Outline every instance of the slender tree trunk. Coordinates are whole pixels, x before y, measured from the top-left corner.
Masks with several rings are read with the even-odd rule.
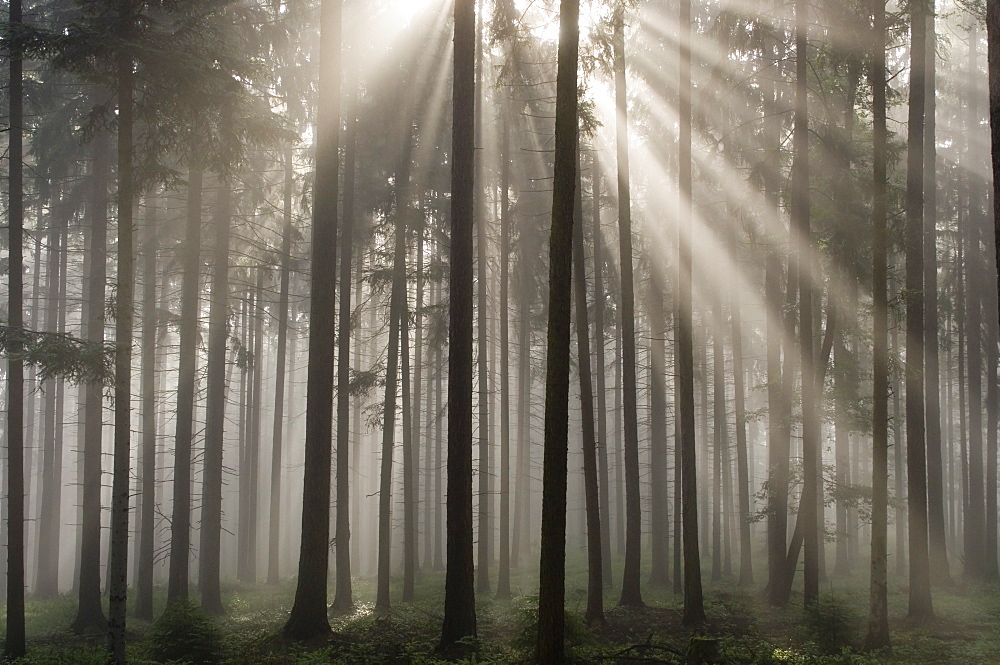
[[[146,215],[143,246],[143,288],[141,352],[142,446],[141,504],[136,583],[136,599],[135,610],[137,618],[151,622],[153,618],[153,579],[155,548],[156,455],[157,427],[155,370],[156,366],[156,345],[159,325],[156,296],[158,239],[157,234],[157,214],[158,200],[153,195],[146,195]],[[91,292],[90,307],[96,307],[103,299],[103,286],[106,275],[106,266],[100,281],[100,293]],[[103,321],[95,321],[95,325],[99,325],[103,333]]]
[[[926,92],[925,81],[927,17],[926,0],[919,0],[911,5],[911,49],[907,160],[906,212],[906,421],[909,553],[909,617],[922,620],[933,615],[931,600],[928,540],[927,485],[923,379],[924,369],[923,326],[924,304],[923,256],[924,158],[923,152]]]
[[[261,265],[256,268],[257,275],[251,314],[253,322],[253,355],[251,397],[248,407],[249,433],[246,449],[246,467],[241,470],[241,477],[246,477],[248,486],[247,499],[245,569],[243,580],[251,584],[256,584],[257,580],[259,513],[261,427],[262,395],[262,383],[264,359],[263,346],[263,322],[265,315],[263,300],[265,267]]]
[[[885,49],[886,37],[885,6],[883,0],[873,0],[874,28],[871,43],[869,75],[873,96],[874,143],[873,148],[873,284],[873,381],[872,534],[870,568],[870,593],[868,626],[865,648],[869,650],[885,650],[890,648],[888,616],[887,565],[888,473],[888,403],[889,381],[887,276],[887,180],[886,75]]]
[[[125,644],[127,587],[130,459],[131,443],[131,358],[133,340],[134,266],[133,213],[132,206],[135,194],[133,167],[133,100],[134,78],[132,56],[123,50],[117,61],[118,110],[118,226],[116,322],[114,445],[110,544],[108,642],[110,662],[116,665],[124,665],[126,661]],[[130,0],[123,0],[118,19],[131,28],[135,10]]]
[[[490,396],[487,339],[487,275],[486,268],[488,260],[485,195],[481,157],[484,139],[482,127],[483,117],[483,23],[482,0],[478,0],[476,47],[476,79],[475,132],[477,149],[474,156],[475,205],[477,288],[477,351],[478,399],[478,528],[476,578],[476,592],[483,594],[490,592],[489,564],[492,557],[490,512],[491,488],[490,454],[489,405]]]
[[[818,515],[821,424],[819,414],[817,372],[813,341],[813,273],[807,269],[800,269],[798,273],[799,281],[799,340],[801,360],[803,463],[803,489],[798,519],[803,524],[804,554],[804,601],[808,606],[818,598],[820,570],[820,546]],[[793,137],[795,159],[792,171],[793,196],[791,217],[794,230],[792,236],[807,252],[813,247],[810,228],[808,114],[808,28],[807,3],[803,0],[797,0],[795,5],[796,23],[796,95]]]
[[[936,185],[936,43],[935,16],[932,2],[926,19],[927,39],[925,72],[926,76],[926,122],[924,140],[925,159],[923,168],[924,196],[924,294],[925,301],[924,322],[926,421],[928,515],[931,576],[933,583],[950,585],[950,575],[945,538],[945,530],[939,364],[938,317],[938,285]]]
[[[6,629],[4,643],[4,658],[11,660],[18,659],[26,654],[24,590],[24,388],[23,363],[19,356],[21,341],[15,337],[8,362],[7,419],[7,550]],[[8,92],[9,114],[8,151],[8,239],[9,255],[8,324],[14,332],[23,329],[23,119],[23,53],[17,42],[11,42],[9,53],[9,77]],[[22,24],[23,9],[21,0],[11,0],[9,4],[9,27],[11,31],[19,30]]]
[[[565,656],[565,570],[568,437],[573,246],[574,225],[580,219],[573,209],[580,199],[574,193],[578,183],[578,103],[577,76],[579,25],[579,0],[561,0],[556,105],[555,149],[551,231],[549,249],[549,292],[546,366],[545,420],[537,654],[536,662],[557,665],[563,663]],[[583,408],[591,413],[589,433],[585,432],[584,446],[593,452],[592,395],[582,394]],[[585,281],[577,286],[584,300],[581,312],[579,298],[577,317],[586,317]],[[578,328],[578,343],[587,345],[585,318]],[[588,585],[589,593],[600,593],[600,583],[591,577]],[[579,357],[581,376],[590,357],[581,350]],[[588,593],[588,619],[594,619],[592,601]],[[577,269],[578,278],[584,274],[581,264]],[[578,245],[582,250],[582,229]],[[591,547],[589,553],[592,558],[595,549]]]
[[[472,504],[472,373],[473,278],[474,262],[473,244],[475,189],[475,78],[476,12],[473,0],[456,0],[454,8],[454,48],[451,227],[448,386],[447,563],[443,625],[439,649],[444,652],[463,650],[458,641],[477,634],[474,584]]]
[[[283,227],[280,258],[281,266],[279,282],[277,358],[276,358],[270,489],[269,514],[268,561],[267,584],[277,584],[280,579],[280,560],[281,542],[280,535],[281,513],[281,480],[282,472],[286,369],[289,303],[290,257],[291,250],[293,178],[293,150],[287,146],[284,152]]]
[[[339,155],[341,16],[342,0],[323,0],[321,7],[321,41],[319,95],[320,121],[317,125],[312,247],[310,289],[309,356],[308,361],[305,448],[301,544],[296,591],[292,610],[283,631],[286,636],[298,640],[308,640],[326,636],[331,632],[327,612],[327,588],[329,553],[330,519],[331,442],[332,438],[335,282],[332,269],[318,269],[335,266],[336,257]]]
[[[726,437],[725,369],[722,335],[724,317],[721,311],[721,302],[716,301],[713,308],[712,343],[713,404],[712,403],[713,426],[712,519],[712,581],[722,580],[723,564],[723,520],[724,448],[727,444]],[[703,380],[707,381],[707,375]]]
[[[178,378],[176,428],[174,455],[173,507],[171,523],[170,562],[168,589],[168,603],[188,598],[191,531],[192,454],[199,309],[199,296],[200,248],[203,176],[199,167],[191,167],[188,175],[187,208],[186,215],[181,304],[179,372]]]
[[[407,289],[404,281],[404,300],[400,314],[401,372],[402,376],[402,409],[403,429],[402,434],[403,480],[404,535],[403,558],[403,602],[413,602],[415,595],[414,589],[417,566],[417,488],[416,484],[417,460],[413,439],[412,414],[411,403],[412,399],[409,332],[409,314],[406,293]]]
[[[336,504],[335,544],[336,584],[333,609],[339,612],[349,612],[353,607],[351,552],[350,509],[360,502],[356,496],[352,502],[350,490],[350,469],[351,423],[359,430],[354,433],[355,446],[360,438],[360,398],[355,398],[355,417],[351,420],[350,367],[351,320],[352,311],[351,294],[354,265],[354,224],[356,191],[355,187],[357,152],[357,116],[358,96],[357,87],[352,78],[347,87],[352,100],[347,119],[344,184],[343,218],[341,223],[340,254],[340,287],[337,372]],[[357,283],[358,290],[361,284],[360,278]],[[355,464],[359,457],[354,454]],[[354,360],[358,363],[357,352]]]
[[[583,438],[582,444],[585,500],[588,570],[587,605],[584,618],[590,624],[604,624],[602,566],[602,549],[597,462],[597,446],[595,428],[593,388],[587,302],[586,266],[584,244],[584,228],[582,183],[579,160],[577,165],[573,228],[572,235],[572,255],[573,267],[572,282],[576,312],[576,327]]]
[[[500,459],[501,471],[500,478],[499,549],[498,576],[496,598],[507,599],[511,597],[510,578],[511,550],[510,535],[510,431],[509,306],[510,212],[510,158],[509,154],[510,134],[509,120],[510,108],[504,103],[502,117],[501,153],[500,214],[501,227],[500,232],[500,355],[499,365],[500,381],[500,434],[501,442]]]
[[[739,585],[744,588],[753,584],[751,521],[752,515],[747,441],[743,353],[739,279],[734,279],[732,283],[733,289],[730,308],[732,343],[737,460],[738,522],[740,545],[740,554]]]
[[[57,413],[60,409],[61,377],[52,377],[44,388],[43,415],[43,428],[38,505],[39,509],[35,574],[35,596],[44,599],[54,598],[58,593],[58,556],[61,486],[61,463],[62,429]],[[47,294],[44,328],[46,332],[57,333],[62,332],[58,323],[64,304],[60,296],[62,276],[62,259],[67,239],[67,219],[65,215],[57,215],[50,221],[46,278]]]
[[[666,369],[664,297],[660,271],[654,268],[649,278],[648,293],[648,314],[650,325],[650,376],[649,387],[650,423],[649,427],[650,445],[650,517],[652,525],[663,525],[668,523],[666,390],[665,381]],[[654,526],[650,533],[651,561],[649,582],[651,586],[666,587],[669,582],[669,546],[667,529]]]
[[[203,610],[208,614],[219,615],[224,613],[220,586],[221,558],[223,475],[223,458],[226,404],[226,361],[228,334],[229,254],[232,201],[231,184],[219,179],[215,213],[216,236],[212,263],[214,268],[209,317],[207,386],[202,515],[199,552],[199,585]]]
[[[601,219],[601,178],[596,150],[592,159],[593,230],[595,287],[594,326],[596,361],[596,370],[597,446],[599,481],[599,503],[601,511],[602,573],[603,584],[609,588],[613,585],[612,575],[611,554],[609,466],[606,391],[605,326],[604,321],[606,305],[604,283],[604,243]]]
[[[634,287],[632,256],[632,241],[626,77],[626,68],[624,48],[624,8],[618,7],[615,14],[613,30],[616,124],[620,258],[623,356],[622,360],[623,378],[626,532],[625,559],[620,604],[626,606],[643,606],[640,575],[641,557],[641,512],[638,441]]]
[[[692,216],[692,159],[691,0],[681,0],[679,8],[679,173],[680,209],[678,225],[678,259],[675,327],[676,343],[675,390],[678,395],[679,441],[681,459],[684,590],[683,624],[691,626],[704,624],[705,616],[702,594],[701,568],[698,533],[698,525],[693,354],[692,289],[692,255],[691,238]]]

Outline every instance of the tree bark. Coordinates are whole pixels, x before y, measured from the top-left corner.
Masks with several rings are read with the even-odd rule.
[[[454,46],[451,227],[448,387],[447,526],[447,561],[444,612],[439,650],[443,652],[462,651],[458,641],[477,634],[474,588],[472,489],[472,366],[473,286],[474,254],[473,250],[475,171],[475,79],[476,11],[473,0],[456,0],[454,7]]]
[[[331,442],[332,438],[335,281],[332,269],[320,269],[334,266],[336,259],[339,155],[341,16],[342,0],[323,0],[321,7],[321,41],[319,95],[320,121],[317,126],[312,245],[310,291],[309,354],[307,374],[306,428],[301,545],[295,598],[289,618],[283,629],[284,635],[298,641],[325,637],[331,633],[327,612],[327,588],[329,553],[330,519]]]
[[[232,195],[230,183],[219,179],[215,211],[216,236],[212,263],[214,268],[209,318],[207,385],[202,514],[199,553],[199,586],[203,611],[211,615],[224,614],[220,585],[222,521],[223,473],[223,460],[226,402],[226,361],[228,334],[229,260],[230,230],[232,211]]]

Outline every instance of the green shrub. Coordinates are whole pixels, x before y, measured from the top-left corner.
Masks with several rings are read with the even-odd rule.
[[[156,661],[162,663],[193,663],[197,665],[212,665],[221,661],[221,634],[215,622],[190,600],[179,600],[169,604],[165,612],[153,625],[147,635],[150,656]]]
[[[805,608],[805,626],[808,631],[808,640],[816,644],[819,650],[826,654],[839,654],[846,648],[857,647],[859,622],[850,609],[846,600],[833,593],[823,595]]]

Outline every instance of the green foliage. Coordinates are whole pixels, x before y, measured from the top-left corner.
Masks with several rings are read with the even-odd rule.
[[[37,367],[39,379],[42,383],[55,377],[63,378],[73,384],[97,383],[111,389],[114,381],[114,360],[115,344],[82,340],[69,334],[16,330],[0,324],[0,353],[9,358],[18,358],[26,364]]]
[[[217,624],[191,601],[186,599],[170,603],[163,614],[153,625],[148,633],[149,651],[151,657],[157,662],[170,663],[193,663],[199,665],[206,665],[222,662],[221,645],[222,638]]]

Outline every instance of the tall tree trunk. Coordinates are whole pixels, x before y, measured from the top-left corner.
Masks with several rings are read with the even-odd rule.
[[[477,288],[477,356],[478,392],[478,528],[476,578],[476,592],[484,594],[490,591],[489,567],[492,556],[490,509],[491,495],[490,444],[491,434],[488,426],[490,393],[487,340],[487,276],[488,248],[487,244],[485,195],[481,158],[484,139],[482,127],[483,119],[483,23],[482,0],[478,0],[476,48],[476,80],[475,131],[477,149],[474,156],[475,204]]]
[[[443,624],[439,649],[444,652],[460,649],[459,640],[476,635],[473,548],[472,485],[472,371],[473,280],[474,260],[473,244],[475,189],[475,79],[476,11],[473,0],[456,0],[454,7],[454,46],[451,227],[448,387],[447,528],[447,562]]]
[[[275,378],[269,512],[268,562],[267,584],[277,584],[280,579],[280,565],[281,483],[283,452],[283,439],[288,328],[290,263],[292,224],[292,203],[294,180],[292,160],[294,155],[291,147],[286,147],[284,153],[283,212],[283,227],[280,259],[279,296],[277,317],[278,331]]]
[[[698,531],[694,385],[692,299],[692,163],[691,0],[681,0],[679,10],[679,165],[680,208],[678,226],[678,258],[675,327],[676,342],[675,377],[675,390],[678,395],[678,441],[681,451],[681,459],[684,590],[683,624],[697,626],[704,623],[705,615],[703,602]]]
[[[584,244],[584,228],[582,182],[578,159],[572,237],[572,257],[573,265],[572,282],[576,312],[576,325],[583,439],[582,443],[585,502],[588,568],[587,606],[584,619],[590,624],[604,623],[602,564],[602,535],[599,499],[597,461],[597,446],[595,428],[593,388],[587,302],[586,266]]]
[[[573,249],[575,218],[578,154],[578,105],[577,74],[579,31],[579,0],[561,0],[556,95],[555,149],[551,231],[549,249],[549,288],[544,437],[543,489],[539,583],[537,662],[558,665],[565,661],[565,569],[570,355]],[[585,437],[584,446],[593,452],[592,395],[582,394],[583,408],[591,413],[589,441]],[[578,319],[586,316],[585,281],[577,287],[583,295],[583,307],[577,310]],[[587,344],[585,323],[578,328],[578,343]],[[600,592],[600,584],[590,578],[589,593]],[[581,351],[579,359],[581,375],[588,360]],[[588,598],[588,619],[595,609]],[[578,278],[583,276],[582,264],[577,270]],[[582,250],[582,231],[579,244]]]
[[[43,406],[43,433],[39,489],[39,519],[37,538],[35,575],[35,596],[43,599],[54,598],[58,593],[58,556],[61,486],[62,475],[61,470],[62,427],[56,412],[60,411],[61,377],[52,377],[45,388]],[[45,313],[44,331],[51,333],[60,333],[59,320],[64,304],[60,296],[62,278],[62,258],[68,238],[67,217],[63,215],[53,216],[50,222],[46,278],[48,291]],[[67,204],[65,199],[59,203]]]
[[[131,424],[131,356],[133,341],[134,267],[133,214],[132,206],[135,195],[133,164],[133,96],[134,84],[133,59],[124,49],[118,56],[117,69],[118,109],[118,225],[116,323],[114,402],[115,408],[110,550],[108,643],[110,662],[116,665],[124,665],[126,661],[125,643],[127,587]],[[118,19],[131,29],[136,9],[130,0],[123,0]]]
[[[612,583],[610,515],[609,461],[606,394],[605,324],[604,251],[604,243],[601,219],[601,179],[597,154],[595,150],[592,160],[592,203],[595,283],[594,329],[594,343],[596,354],[596,368],[597,448],[599,480],[599,503],[601,511],[602,573],[603,585],[610,588]]]
[[[621,292],[623,360],[624,441],[626,530],[625,559],[620,604],[626,606],[643,606],[640,573],[641,561],[641,511],[638,444],[635,318],[632,242],[626,75],[624,32],[624,7],[618,7],[615,12],[613,30],[617,163]]]
[[[740,563],[738,584],[742,587],[748,587],[753,583],[751,524],[752,516],[749,469],[745,402],[744,367],[739,279],[734,279],[732,283],[732,295],[730,303],[730,317],[732,344],[737,461],[738,521],[740,544]]]
[[[713,424],[712,518],[712,581],[720,581],[722,577],[723,533],[723,514],[724,448],[728,445],[726,434],[725,369],[722,335],[724,320],[721,301],[716,301],[713,308],[712,345],[713,402],[712,406]],[[707,375],[703,380],[707,382]]]
[[[936,37],[934,9],[932,2],[926,20],[926,122],[924,140],[925,161],[923,167],[924,207],[924,326],[927,477],[930,572],[932,581],[938,584],[950,584],[950,575],[945,538],[945,529],[939,363],[937,252],[936,113]]]
[[[500,462],[499,555],[497,588],[496,595],[498,599],[507,599],[511,597],[510,578],[511,550],[510,537],[510,427],[509,313],[509,280],[510,238],[511,233],[509,192],[510,188],[510,158],[509,154],[510,134],[510,107],[505,103],[502,108],[501,162],[500,205],[500,295],[499,299],[500,321],[500,357],[498,370],[500,374]]]
[[[887,276],[887,181],[886,74],[885,51],[886,36],[885,3],[881,0],[873,0],[874,25],[871,43],[869,75],[873,96],[873,251],[873,381],[872,534],[870,568],[870,594],[868,624],[865,648],[869,650],[884,650],[890,647],[888,615],[887,565],[888,473],[888,403],[889,381]]]
[[[179,371],[178,375],[176,429],[174,453],[174,472],[170,548],[170,561],[168,591],[168,603],[188,598],[191,528],[192,454],[199,312],[199,286],[203,176],[200,167],[193,166],[189,169],[184,250],[182,259],[183,273],[181,304]]]
[[[404,299],[400,314],[400,339],[401,349],[402,407],[403,502],[404,516],[403,572],[403,602],[413,602],[415,595],[415,581],[417,566],[417,488],[416,484],[417,464],[416,451],[414,447],[412,420],[412,398],[409,333],[409,311],[406,293],[407,289],[404,282]]]
[[[26,654],[24,591],[24,384],[23,363],[19,356],[21,341],[15,337],[11,347],[7,370],[8,379],[7,402],[7,552],[6,629],[4,643],[4,658],[11,660],[18,659]],[[14,332],[23,329],[23,119],[23,52],[18,42],[10,42],[8,95],[9,111],[8,155],[8,239],[9,253],[8,324]],[[11,0],[9,4],[9,29],[13,31],[21,29],[23,12],[21,0]]]
[[[156,362],[156,345],[159,325],[156,298],[157,258],[158,246],[156,217],[158,202],[154,195],[146,195],[146,215],[143,245],[143,294],[142,317],[141,364],[142,437],[141,502],[137,561],[135,613],[138,618],[148,621],[153,619],[153,577],[155,545],[156,455],[157,426],[155,370]],[[100,294],[91,292],[91,308],[103,299],[103,282],[106,277],[106,266],[101,281]],[[103,321],[94,323],[100,326],[103,334]]]
[[[652,525],[663,525],[668,523],[666,390],[665,381],[666,369],[664,295],[660,271],[654,267],[648,283],[648,315],[650,326],[650,368],[649,393],[650,423],[649,427],[650,445],[650,517]],[[649,582],[651,586],[664,587],[669,584],[669,570],[668,531],[664,528],[654,527],[650,533],[651,561]]]
[[[220,179],[217,184],[218,189],[214,214],[216,231],[215,244],[212,263],[214,268],[209,315],[207,384],[203,490],[199,554],[199,584],[202,606],[206,613],[216,615],[224,613],[220,586],[221,561],[223,466],[226,402],[226,361],[228,334],[229,260],[230,230],[232,211],[231,184]]]
[[[241,477],[246,477],[248,482],[246,527],[247,533],[245,556],[245,575],[242,580],[256,585],[257,580],[259,512],[261,425],[262,398],[263,394],[262,383],[264,359],[263,346],[263,323],[265,316],[263,300],[265,267],[259,265],[256,269],[257,276],[251,313],[253,324],[253,354],[251,400],[248,406],[249,420],[249,434],[246,450],[246,468],[241,469]]]
[[[390,579],[391,547],[392,473],[399,373],[400,328],[407,309],[406,250],[406,230],[409,211],[412,123],[408,115],[404,114],[403,119],[408,125],[404,134],[406,143],[396,172],[396,194],[393,265],[389,312],[389,334],[385,384],[379,492],[378,537],[378,567],[376,611],[387,612],[390,607],[389,585]],[[403,424],[404,434],[407,422]]]
[[[813,343],[813,273],[807,269],[800,269],[798,273],[799,281],[799,335],[802,395],[803,487],[798,520],[802,522],[804,545],[804,602],[809,606],[818,598],[819,590],[820,564],[819,508],[820,428],[816,358]],[[793,138],[795,157],[792,172],[793,194],[791,216],[794,229],[792,236],[807,253],[813,246],[810,227],[808,112],[808,28],[807,3],[803,0],[796,0],[796,93]]]
[[[906,200],[906,422],[909,553],[909,616],[920,621],[932,616],[928,539],[927,482],[924,410],[924,333],[923,329],[924,301],[923,257],[924,157],[923,153],[926,92],[925,86],[927,17],[926,0],[919,0],[911,5],[911,49],[908,127]]]
[[[314,190],[313,229],[310,287],[309,357],[308,361],[305,448],[301,545],[295,598],[289,618],[283,629],[285,636],[299,640],[310,640],[328,635],[331,631],[327,614],[327,590],[330,525],[331,442],[332,438],[335,283],[333,269],[319,269],[334,266],[336,259],[339,155],[341,16],[342,0],[323,0],[321,7],[321,41],[319,95],[320,120],[316,130],[316,170]]]
[[[356,191],[355,187],[357,152],[357,118],[358,96],[356,83],[351,79],[347,88],[352,101],[348,110],[345,158],[343,216],[340,233],[340,289],[338,339],[336,473],[335,576],[336,589],[332,608],[339,612],[348,612],[354,607],[351,577],[351,507],[359,502],[357,496],[352,503],[350,488],[350,469],[351,423],[359,430],[354,434],[355,446],[360,438],[361,423],[359,418],[360,398],[355,398],[355,417],[351,420],[350,367],[351,325],[352,304],[351,300],[352,278],[354,267],[354,224]],[[359,278],[356,288],[360,289],[361,283]]]
[[[986,3],[986,20],[988,43],[989,95],[989,116],[991,131],[991,160],[993,179],[994,237],[995,261],[1000,266],[1000,6],[996,3]],[[1000,298],[1000,272],[998,274],[998,298]],[[1000,306],[998,306],[998,318],[1000,318]]]

